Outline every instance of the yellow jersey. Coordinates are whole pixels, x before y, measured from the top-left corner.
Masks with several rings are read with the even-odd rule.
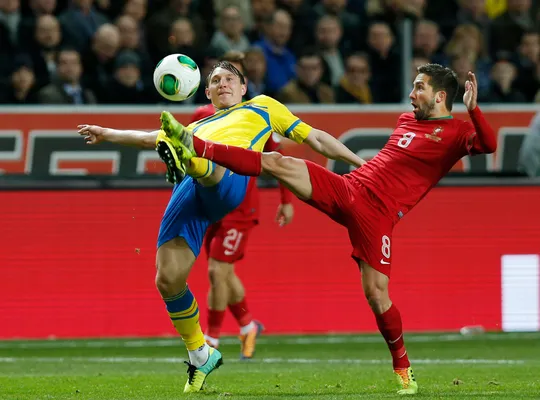
[[[232,107],[220,110],[208,117],[190,124],[187,128],[192,131],[194,135],[202,139],[252,150],[262,152],[265,144],[272,133],[275,132],[298,143],[302,143],[306,139],[312,128],[290,112],[288,108],[273,98],[263,95],[259,95],[250,100],[242,102]],[[212,162],[198,158],[193,158],[188,173],[195,178],[209,177],[213,170]]]

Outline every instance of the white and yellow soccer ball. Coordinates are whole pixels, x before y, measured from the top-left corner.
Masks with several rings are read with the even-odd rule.
[[[165,98],[172,101],[183,101],[194,95],[199,87],[201,79],[201,74],[197,65],[190,57],[183,54],[172,54],[163,58],[156,66],[153,76],[154,85],[159,94]]]

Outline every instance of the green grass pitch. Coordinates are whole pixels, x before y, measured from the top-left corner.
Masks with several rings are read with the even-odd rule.
[[[389,354],[383,341],[378,335],[349,335],[345,336],[264,336],[260,338],[255,359],[247,362],[238,361],[239,345],[235,338],[223,338],[221,348],[225,364],[209,377],[204,391],[199,394],[184,395],[182,391],[186,379],[185,352],[178,338],[151,339],[48,341],[0,341],[0,400],[32,400],[59,399],[102,400],[175,399],[199,397],[206,399],[315,399],[385,399],[398,398]],[[488,334],[467,337],[456,334],[440,334],[406,335],[406,342],[420,389],[417,399],[540,399],[540,333]]]

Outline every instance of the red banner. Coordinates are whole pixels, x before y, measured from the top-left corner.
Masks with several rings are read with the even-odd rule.
[[[154,336],[174,333],[163,303],[154,286],[155,242],[161,215],[167,203],[170,190],[134,190],[74,191],[6,191],[0,198],[1,241],[0,266],[0,338],[18,338],[124,336]],[[500,330],[502,321],[501,258],[505,255],[540,254],[540,187],[514,187],[449,188],[437,187],[397,226],[393,243],[393,273],[390,287],[392,299],[402,312],[406,331],[432,331],[455,330],[465,325],[483,325],[486,329]],[[351,250],[345,230],[311,207],[297,201],[295,221],[289,226],[279,229],[272,220],[280,197],[273,189],[261,193],[261,224],[251,235],[246,258],[236,267],[247,288],[247,297],[254,316],[263,321],[270,333],[361,332],[377,330],[374,319],[364,299],[358,269],[350,257]],[[190,275],[189,283],[199,302],[203,327],[206,315],[207,268],[202,256]],[[238,333],[233,320],[227,316],[224,332]],[[531,300],[540,287],[539,280],[531,283]],[[511,275],[506,285],[522,293],[521,286],[514,286]],[[510,298],[506,303],[517,303],[523,313],[522,299]],[[507,271],[522,270],[512,267],[513,257],[506,262]]]
[[[159,109],[151,108],[136,109],[90,108],[75,112],[71,109],[53,108],[48,110],[11,112],[0,109],[1,126],[0,133],[0,173],[27,173],[38,177],[61,175],[109,174],[124,176],[133,176],[148,173],[163,172],[163,165],[158,160],[156,152],[106,144],[94,147],[86,146],[76,132],[77,125],[86,123],[122,129],[133,129],[152,130],[159,128]],[[355,109],[341,108],[294,109],[297,115],[309,124],[329,132],[341,140],[354,151],[368,157],[376,153],[384,144],[395,126],[398,115],[408,108],[394,107],[390,109],[382,107]],[[495,155],[466,157],[454,168],[458,171],[484,172],[489,171],[516,171],[518,152],[531,120],[536,110],[532,108],[497,108],[486,106],[485,110],[488,120],[498,134],[499,147]],[[325,165],[327,160],[306,146],[299,146],[285,139],[285,150],[288,154],[312,160]],[[189,122],[193,109],[179,108],[176,115],[184,124]],[[346,165],[330,165],[337,172],[342,172]],[[464,112],[455,112],[456,117],[468,118]]]

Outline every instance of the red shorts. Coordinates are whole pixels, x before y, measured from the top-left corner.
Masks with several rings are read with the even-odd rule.
[[[232,221],[220,221],[209,226],[205,237],[204,246],[208,257],[220,261],[232,264],[242,259],[244,255],[250,231],[255,226],[255,222],[240,222],[236,223]]]
[[[389,277],[391,269],[391,247],[392,233],[394,224],[382,202],[357,179],[349,174],[341,176],[330,171],[310,161],[306,161],[313,190],[311,200],[305,202],[326,214],[331,218],[348,229],[349,237],[353,248],[352,257],[365,262],[378,271]]]

